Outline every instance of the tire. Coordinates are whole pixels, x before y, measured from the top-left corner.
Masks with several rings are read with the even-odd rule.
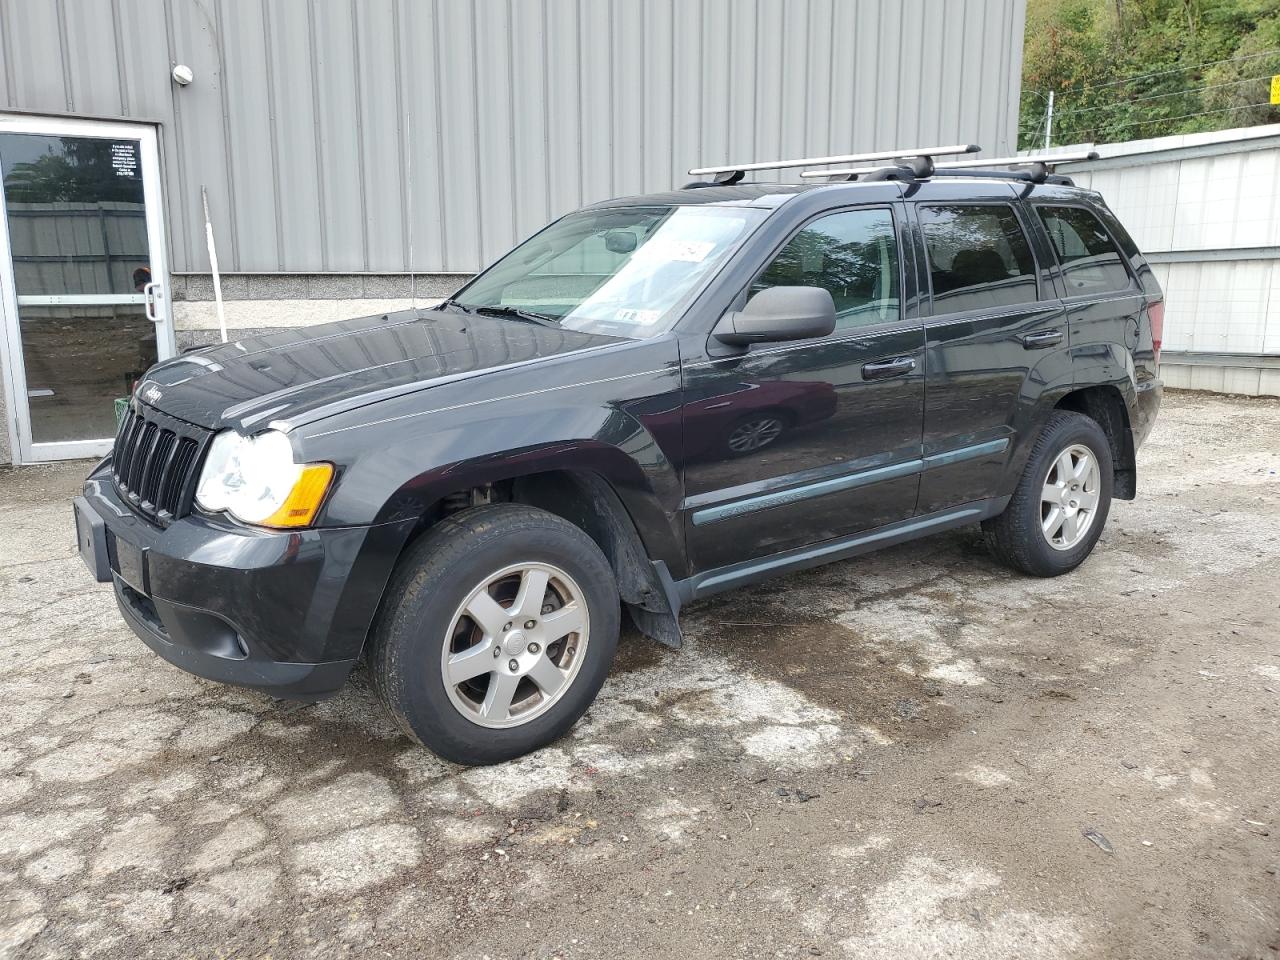
[[[389,712],[405,732],[443,758],[465,765],[491,764],[513,759],[553,742],[569,730],[592,703],[606,679],[618,642],[620,603],[613,571],[597,545],[579,528],[556,515],[524,505],[498,504],[468,509],[441,521],[408,548],[393,573],[370,643],[369,662],[374,687]],[[539,574],[549,577],[541,595],[520,606],[524,594],[537,588]],[[580,628],[556,639],[551,636],[573,622]],[[479,671],[458,683],[448,681],[465,675]]]
[[[1004,513],[981,524],[989,551],[1003,564],[1033,576],[1052,577],[1072,571],[1088,557],[1097,542],[1109,514],[1113,484],[1113,464],[1109,439],[1096,421],[1082,414],[1060,410],[1051,415],[1033,448],[1016,489]],[[1088,473],[1085,453],[1092,457],[1097,475]],[[1061,498],[1057,514],[1051,494]],[[1093,507],[1085,509],[1092,493]]]

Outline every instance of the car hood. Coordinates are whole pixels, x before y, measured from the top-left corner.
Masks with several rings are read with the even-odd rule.
[[[547,327],[515,320],[463,314],[448,310],[418,310],[360,318],[235,341],[186,353],[151,368],[136,394],[144,402],[172,416],[213,429],[232,425],[244,430],[260,429],[277,420],[297,425],[380,400],[509,366],[616,343],[618,338]]]

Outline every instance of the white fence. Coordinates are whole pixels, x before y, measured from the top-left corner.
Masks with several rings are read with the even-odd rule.
[[[1167,386],[1252,395],[1280,395],[1280,124],[1096,146],[1102,160],[1061,166],[1079,185],[1100,191],[1150,261],[1167,295],[1161,374]]]

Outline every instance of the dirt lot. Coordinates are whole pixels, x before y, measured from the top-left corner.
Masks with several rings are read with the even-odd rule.
[[[1280,402],[1172,395],[1140,458],[1140,500],[1116,505],[1097,553],[1077,574],[1051,581],[1026,580],[993,565],[970,529],[706,601],[687,611],[688,649],[671,653],[633,634],[599,702],[566,742],[501,768],[460,770],[412,746],[383,720],[362,676],[340,698],[301,709],[191,678],[157,660],[122,626],[107,588],[92,584],[71,546],[69,501],[84,465],[11,472],[0,477],[0,957],[402,957],[725,958],[845,956],[867,960],[1118,957],[1273,958],[1280,955]]]

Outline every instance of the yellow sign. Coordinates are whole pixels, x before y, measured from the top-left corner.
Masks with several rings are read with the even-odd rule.
[[[1280,75],[1276,75],[1271,78],[1270,95],[1270,103],[1273,105],[1280,105]]]

